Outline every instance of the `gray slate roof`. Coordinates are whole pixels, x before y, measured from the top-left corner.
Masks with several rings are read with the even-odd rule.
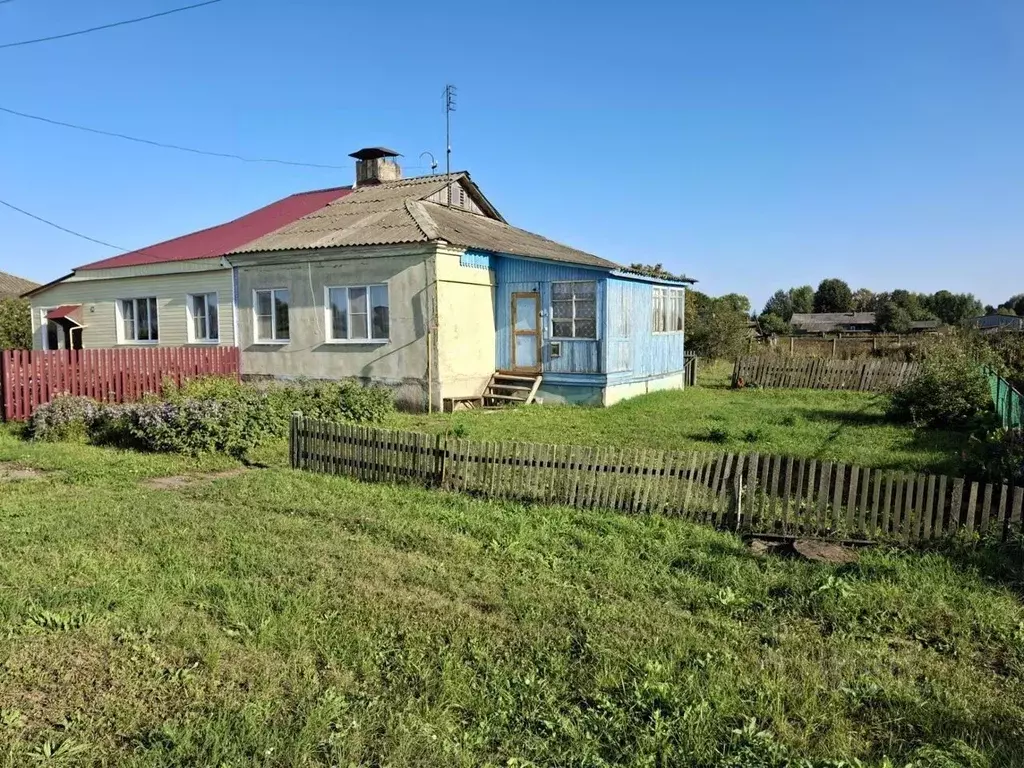
[[[852,325],[870,327],[875,325],[875,314],[871,312],[849,312],[847,313],[816,313],[794,314],[791,318],[790,323],[794,328],[808,332],[828,332],[840,327],[844,327]]]
[[[40,284],[4,272],[0,272],[0,299],[17,297],[26,292],[38,286]]]
[[[431,196],[445,189],[447,182],[443,175],[413,178],[361,187],[319,210],[233,251],[227,255],[354,246],[391,245],[442,240],[464,247],[611,269],[619,268],[618,264],[509,225],[500,220],[426,201]],[[471,189],[475,188],[466,173],[460,172],[451,177]]]

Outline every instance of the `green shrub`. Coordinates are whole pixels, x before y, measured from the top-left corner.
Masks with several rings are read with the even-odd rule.
[[[1011,482],[1017,484],[1024,483],[1024,432],[1012,429],[994,429],[986,432],[971,440],[968,452],[964,454],[967,476],[990,481]]]
[[[210,452],[222,452],[241,458],[268,438],[287,436],[292,412],[299,411],[309,418],[367,423],[382,421],[394,409],[391,391],[380,387],[363,387],[355,382],[314,381],[291,384],[252,384],[225,377],[206,377],[190,381],[178,387],[168,380],[164,384],[164,399],[148,398],[138,404],[104,405],[83,397],[61,397],[37,409],[29,425],[29,435],[38,440],[87,439],[94,443],[159,452],[171,452],[195,455]]]
[[[945,338],[931,346],[921,363],[921,371],[915,378],[898,389],[893,395],[889,410],[890,416],[897,420],[933,427],[958,427],[972,422],[991,409],[991,397],[987,379],[980,367],[984,359],[984,353],[965,335],[956,334]]]

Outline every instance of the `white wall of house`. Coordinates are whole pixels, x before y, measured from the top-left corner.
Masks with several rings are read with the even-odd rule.
[[[449,248],[438,249],[436,265],[438,376],[442,398],[474,396],[481,394],[495,370],[495,302],[494,273],[491,269],[462,265],[461,260],[464,249]]]
[[[82,305],[78,315],[83,326],[82,343],[83,348],[105,348],[129,346],[235,345],[234,327],[232,270],[220,259],[203,259],[194,261],[80,272],[30,297],[33,331],[33,348],[45,348],[45,313],[51,309],[66,305]],[[124,323],[123,302],[128,299],[156,299],[158,341],[131,339],[130,324]],[[191,296],[215,294],[218,309],[217,340],[197,336]],[[207,323],[205,336],[210,336],[211,323]]]
[[[410,409],[424,409],[429,395],[439,405],[436,337],[427,335],[434,332],[434,246],[409,246],[261,254],[231,257],[237,269],[239,338],[243,376],[256,377],[331,379],[355,378],[365,382],[382,384],[394,389],[398,403]],[[328,289],[358,289],[386,285],[389,322],[387,338],[335,338]],[[272,339],[273,333],[258,337],[257,291],[287,290],[288,306],[288,338]],[[350,315],[346,322],[361,329],[366,320]]]

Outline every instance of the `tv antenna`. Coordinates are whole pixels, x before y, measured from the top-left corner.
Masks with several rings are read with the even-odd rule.
[[[456,97],[457,89],[455,85],[451,84],[447,84],[444,91],[445,103],[446,127],[446,168],[447,194],[447,204],[450,209],[451,205],[451,135],[450,131],[451,121],[451,113],[456,111]]]

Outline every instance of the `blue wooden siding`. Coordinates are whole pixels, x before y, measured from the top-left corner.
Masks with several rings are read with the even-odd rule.
[[[517,292],[539,292],[541,297],[542,370],[547,373],[602,373],[600,346],[604,319],[605,271],[596,270],[504,256],[492,258],[496,285],[496,366],[501,369],[511,369],[511,296]],[[561,352],[559,358],[551,358],[551,281],[593,280],[597,282],[597,340],[560,340]]]
[[[620,278],[608,278],[607,283],[608,309],[607,337],[609,382],[621,383],[653,378],[682,370],[684,349],[683,333],[652,333],[653,284]]]
[[[489,253],[470,250],[468,250],[460,255],[460,266],[487,269],[492,269],[492,257]]]

